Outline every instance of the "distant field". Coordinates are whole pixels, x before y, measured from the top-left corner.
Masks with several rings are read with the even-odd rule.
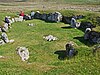
[[[21,10],[25,11],[32,10],[78,10],[87,11],[91,11],[100,12],[100,0],[0,0],[0,12],[5,11],[16,12]]]
[[[44,0],[47,1],[55,2],[64,3],[77,4],[100,4],[100,0]]]
[[[44,10],[42,11],[47,10],[56,10],[54,11],[63,10],[76,10],[87,11],[100,12],[100,4],[88,4],[80,2],[77,4],[78,3],[74,3],[74,4],[70,2],[69,3],[65,3],[68,1],[64,2],[58,2],[60,1],[54,2],[49,2],[51,1],[47,2],[43,2],[39,1],[41,2],[38,1],[36,2],[15,2],[11,3],[13,2],[9,3],[10,2],[6,3],[2,2],[0,4],[0,12],[5,12],[3,11],[8,12],[17,12],[21,10],[25,11],[38,10]],[[93,3],[95,3],[94,1]],[[97,3],[99,3],[98,1]]]
[[[54,2],[61,3],[65,3],[78,4],[100,4],[100,0],[0,0],[0,2]]]

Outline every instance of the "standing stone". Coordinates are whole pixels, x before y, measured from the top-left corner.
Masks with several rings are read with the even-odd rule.
[[[28,48],[24,47],[18,47],[16,48],[17,52],[17,55],[18,53],[21,58],[23,62],[24,61],[25,61],[29,59],[29,53]]]
[[[10,42],[9,41],[7,34],[3,32],[1,35],[1,39],[6,43]]]

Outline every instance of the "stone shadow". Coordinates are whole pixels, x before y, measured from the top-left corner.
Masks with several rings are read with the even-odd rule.
[[[69,57],[66,51],[67,50],[59,50],[53,53],[58,55],[58,59],[61,60],[63,60],[68,59],[68,60],[74,57],[78,54],[78,51],[76,51],[74,55],[71,57]]]
[[[90,40],[84,40],[84,37],[82,36],[80,37],[75,37],[72,39],[77,39],[78,40],[84,44],[90,47],[94,45],[95,44],[88,41]]]
[[[60,27],[64,29],[69,29],[73,27],[69,26],[63,26],[65,27]]]
[[[65,60],[67,57],[66,50],[59,50],[53,53],[58,55],[58,59],[61,60]]]

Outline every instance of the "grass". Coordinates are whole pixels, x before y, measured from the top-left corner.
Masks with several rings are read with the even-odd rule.
[[[12,28],[7,32],[9,39],[14,39],[15,41],[14,43],[10,44],[10,43],[0,46],[0,55],[5,56],[5,58],[0,59],[0,75],[99,75],[100,73],[100,60],[99,53],[94,57],[92,54],[92,52],[93,46],[88,43],[89,42],[84,41],[82,37],[84,34],[83,32],[77,29],[69,28],[61,28],[69,25],[62,23],[48,23],[41,20],[37,20],[35,19],[33,20],[25,21],[21,22],[17,22],[12,24]],[[73,41],[74,45],[78,52],[78,55],[71,59],[69,59],[65,58],[64,60],[59,58],[59,55],[57,54],[54,53],[58,51],[62,51],[60,54],[63,56],[63,50],[65,50],[65,44],[69,42],[69,41]],[[16,54],[16,47],[18,46],[24,46],[28,48],[30,53],[30,57],[27,64],[27,60],[26,62],[22,62],[20,57]],[[49,35],[47,34],[51,34],[57,37],[60,40],[49,42],[43,39],[43,35]],[[61,11],[62,14],[67,15],[73,15],[73,13],[71,12],[75,12],[75,14],[79,14],[78,13],[87,15],[91,12],[79,12],[67,10],[68,11]],[[15,15],[15,13],[10,13],[8,12],[7,14],[3,13],[0,13],[0,19],[3,20],[6,15]],[[36,25],[33,27],[27,26],[28,23],[33,23]],[[100,31],[100,26],[94,29]],[[100,14],[94,13],[91,14],[99,15]],[[74,39],[75,37],[79,37],[78,39]],[[44,12],[48,12],[50,11],[46,11]]]

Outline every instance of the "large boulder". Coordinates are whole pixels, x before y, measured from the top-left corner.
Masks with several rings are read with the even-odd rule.
[[[79,29],[81,29],[85,31],[87,27],[88,28],[92,28],[90,29],[97,27],[90,22],[81,22]]]
[[[8,30],[9,26],[6,22],[2,28],[1,28],[3,32],[7,32]]]
[[[75,44],[69,43],[68,43],[65,45],[66,49],[66,53],[68,57],[72,57],[76,55],[78,52],[78,50],[77,52],[73,46]]]
[[[16,50],[18,55],[21,57],[22,61],[25,61],[29,59],[29,53],[28,48],[24,47],[17,47]]]
[[[31,20],[31,16],[27,14],[23,16],[23,19],[26,20]]]
[[[42,37],[48,41],[54,41],[58,39],[59,38],[52,36],[54,35],[50,35]]]
[[[15,22],[22,22],[23,20],[23,16],[18,16],[20,17],[16,17],[14,18]]]
[[[35,15],[34,13],[34,19],[41,19],[41,13],[39,11],[36,11]]]
[[[41,15],[41,20],[47,21],[47,16],[49,15],[44,13],[42,14]]]
[[[6,43],[13,43],[15,41],[13,39],[9,40],[7,35],[4,31],[1,35],[1,39]]]
[[[72,17],[62,16],[62,22],[66,24],[71,24],[71,21]]]
[[[1,39],[6,43],[10,42],[9,41],[7,34],[4,32],[1,34]]]
[[[62,16],[60,12],[55,12],[53,13],[49,13],[47,17],[47,21],[52,22],[58,22],[62,21]]]
[[[90,43],[100,43],[100,32],[92,31],[90,30],[92,29],[87,28],[89,29],[86,29],[84,36],[85,41],[86,40],[89,40]]]

